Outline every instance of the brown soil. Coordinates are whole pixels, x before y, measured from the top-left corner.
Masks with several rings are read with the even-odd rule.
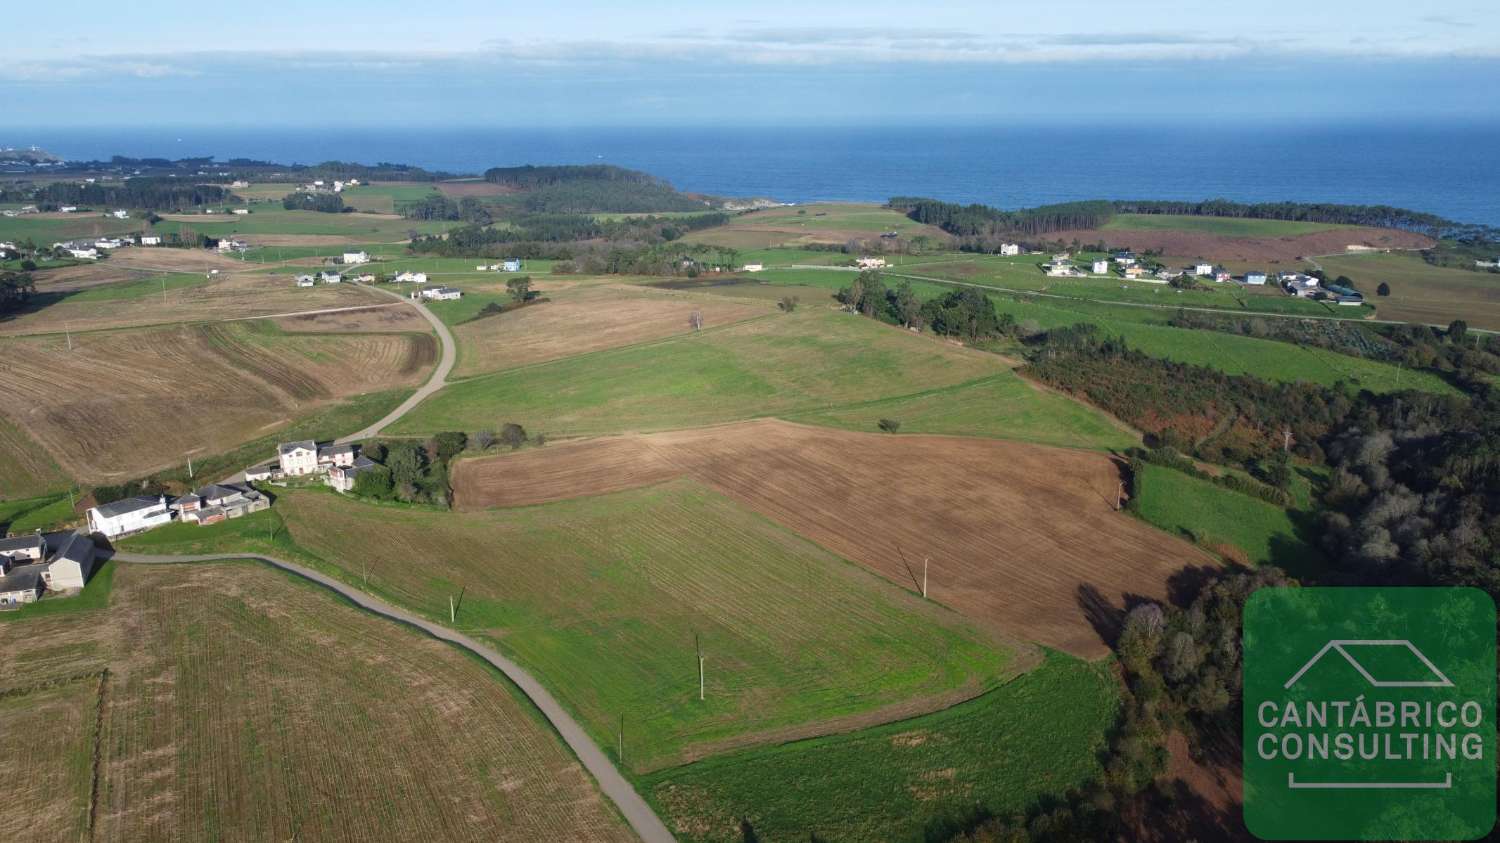
[[[328,333],[350,333],[373,332],[382,333],[405,332],[427,332],[431,329],[424,319],[411,307],[398,303],[387,305],[378,305],[359,310],[330,313],[307,314],[280,318],[274,321],[283,330],[293,332]]]
[[[1101,454],[974,438],[853,433],[767,420],[667,433],[594,439],[460,464],[453,474],[457,506],[468,509],[525,505],[623,490],[683,476],[691,477],[902,586],[920,590],[924,558],[931,558],[930,596],[990,628],[1090,658],[1104,656],[1121,608],[1140,598],[1165,599],[1169,578],[1190,566],[1212,564],[1201,551],[1113,510],[1120,477],[1118,465]]]
[[[689,316],[694,310],[702,315],[706,329],[772,312],[766,305],[649,288],[618,285],[599,285],[558,292],[551,301],[458,325],[454,332],[462,350],[457,375],[465,376],[505,369],[691,332]]]
[[[1155,250],[1165,255],[1182,259],[1201,259],[1225,263],[1296,264],[1301,257],[1343,253],[1349,245],[1364,245],[1383,249],[1406,248],[1424,248],[1434,244],[1430,237],[1414,233],[1380,228],[1354,227],[1317,232],[1298,236],[1273,238],[1236,237],[1187,231],[1085,230],[1061,231],[1047,237],[1066,242],[1076,239],[1084,243],[1104,242],[1112,248],[1127,248],[1138,251]]]

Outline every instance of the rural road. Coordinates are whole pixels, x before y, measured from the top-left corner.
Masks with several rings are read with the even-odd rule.
[[[337,439],[335,444],[343,444],[358,441],[376,436],[386,427],[396,422],[424,400],[443,387],[456,362],[456,343],[447,326],[425,306],[417,301],[405,298],[398,293],[375,286],[360,285],[414,306],[435,329],[442,347],[439,364],[427,382],[386,416],[364,429]]]
[[[162,556],[114,552],[111,558],[133,564],[175,564],[250,559],[267,564],[325,587],[372,613],[415,628],[435,638],[469,650],[499,670],[531,700],[556,730],[638,835],[645,843],[671,843],[674,839],[667,827],[603,752],[543,686],[521,667],[495,650],[470,637],[397,608],[370,595],[302,565],[255,553]]]

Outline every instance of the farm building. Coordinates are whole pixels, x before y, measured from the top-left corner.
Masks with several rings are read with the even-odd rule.
[[[318,445],[312,440],[295,441],[278,445],[278,456],[280,469],[283,474],[289,476],[301,476],[314,473],[318,470]]]
[[[1320,292],[1320,283],[1317,278],[1299,273],[1284,273],[1277,278],[1284,291],[1291,295],[1302,298],[1308,298],[1312,297]]]
[[[1123,267],[1122,272],[1123,277],[1134,280],[1141,280],[1146,276],[1147,270],[1142,266],[1135,264],[1131,264]]]
[[[1266,273],[1262,271],[1248,271],[1243,278],[1243,284],[1255,286],[1262,286],[1267,283],[1268,277]]]
[[[764,265],[761,263],[751,263],[743,266],[741,271],[754,273],[755,272],[760,272],[764,270]]]
[[[355,252],[345,252],[342,256],[342,262],[347,265],[356,265],[368,263],[371,259],[369,254],[364,251],[359,251]]]
[[[269,499],[257,491],[247,486],[236,484],[210,484],[178,499],[173,505],[182,520],[205,525],[215,523],[230,518],[237,518],[270,507]]]
[[[170,522],[172,515],[164,495],[134,497],[99,505],[88,510],[87,518],[90,531],[112,538],[145,531]]]
[[[352,464],[345,466],[335,465],[329,469],[327,477],[327,484],[340,492],[349,492],[353,489],[358,476],[374,468],[378,464],[368,458],[361,455],[356,458]]]
[[[111,214],[114,218],[123,220],[129,218],[129,210],[120,209],[115,211]]]
[[[1020,245],[1015,243],[1003,243],[1000,247],[999,254],[1003,256],[1018,256],[1021,251]]]
[[[338,284],[342,282],[342,277],[340,273],[328,271],[322,271],[319,276],[319,280],[325,284]]]
[[[83,588],[95,570],[96,548],[91,537],[78,531],[49,534],[46,538],[52,555],[42,572],[42,580],[48,590],[57,591]]]
[[[1097,259],[1092,262],[1091,271],[1095,274],[1101,275],[1109,273],[1109,261],[1101,259]]]
[[[158,246],[162,244],[162,238],[157,235],[142,235],[139,239],[139,244],[143,246]]]
[[[29,535],[0,539],[0,572],[13,565],[39,561],[44,557],[46,549],[45,541],[39,532]]]
[[[1330,284],[1325,287],[1326,292],[1333,297],[1336,304],[1347,306],[1356,306],[1364,303],[1363,295],[1358,291],[1352,288],[1339,285]]]
[[[884,258],[866,257],[859,257],[855,262],[857,267],[863,270],[876,269],[886,268],[886,261]]]
[[[1155,277],[1162,281],[1168,281],[1186,274],[1181,270],[1174,270],[1168,267],[1163,266],[1155,272]]]
[[[275,461],[259,464],[247,468],[244,473],[247,481],[256,481],[269,480],[279,475],[280,471],[280,465]]]
[[[249,249],[249,245],[244,241],[228,238],[218,240],[217,251],[221,253],[240,252],[244,252]]]
[[[444,301],[449,300],[459,300],[462,296],[462,291],[457,288],[443,286],[443,287],[430,288],[411,293],[413,298],[419,297],[424,299]]]
[[[42,575],[45,564],[28,564],[13,568],[4,576],[0,578],[0,609],[13,609],[36,601],[42,592],[43,584]]]
[[[1203,263],[1196,263],[1192,269],[1192,274],[1196,276],[1205,277],[1212,275],[1215,269],[1211,264]]]
[[[69,256],[75,259],[86,260],[97,260],[99,254],[97,249],[93,247],[82,247],[69,245],[64,247]]]
[[[298,287],[312,287],[316,285],[316,280],[314,276],[306,274],[296,276],[296,282]]]
[[[117,238],[100,238],[93,243],[94,247],[101,250],[111,250],[123,247],[126,244],[124,240]]]
[[[519,272],[522,268],[522,261],[519,259],[512,258],[504,259],[499,266],[501,271],[506,272]]]
[[[393,282],[398,283],[407,283],[426,284],[428,280],[426,273],[410,271],[404,271],[399,273],[393,278]]]
[[[58,208],[59,212],[64,213],[72,213],[77,211],[79,207],[72,205],[65,205]]]

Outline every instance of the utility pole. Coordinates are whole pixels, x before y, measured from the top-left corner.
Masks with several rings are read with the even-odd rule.
[[[194,477],[194,473],[191,456],[189,455],[187,458],[187,467],[190,481]]]
[[[924,557],[924,567],[922,583],[922,595],[924,599],[928,597],[928,570],[930,557]]]
[[[701,646],[701,641],[699,635],[695,633],[695,649],[697,653],[699,673],[699,681],[700,701],[705,701],[705,681],[704,658]]]
[[[67,347],[70,353],[73,349],[71,338],[70,324],[65,321],[65,334],[67,341]]]
[[[1284,453],[1289,452],[1290,445],[1292,441],[1293,437],[1291,429],[1289,427],[1283,429],[1283,435],[1284,439],[1283,446]]]
[[[625,715],[622,713],[619,720],[619,728],[617,734],[617,754],[620,764],[624,766],[623,738],[625,723]]]
[[[450,593],[449,597],[450,609],[450,625],[456,624],[456,609],[453,596]]]
[[[1125,496],[1125,481],[1119,481],[1117,491],[1117,496],[1115,508],[1117,512],[1121,510],[1123,506],[1123,500]]]

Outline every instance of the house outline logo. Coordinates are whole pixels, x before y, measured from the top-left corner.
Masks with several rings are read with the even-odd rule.
[[[1331,639],[1290,678],[1284,683],[1283,688],[1288,690],[1295,684],[1331,650],[1340,654],[1374,688],[1443,688],[1454,687],[1450,679],[1419,649],[1409,639]],[[1417,681],[1397,680],[1377,680],[1346,648],[1351,646],[1372,646],[1405,647],[1438,679]]]

